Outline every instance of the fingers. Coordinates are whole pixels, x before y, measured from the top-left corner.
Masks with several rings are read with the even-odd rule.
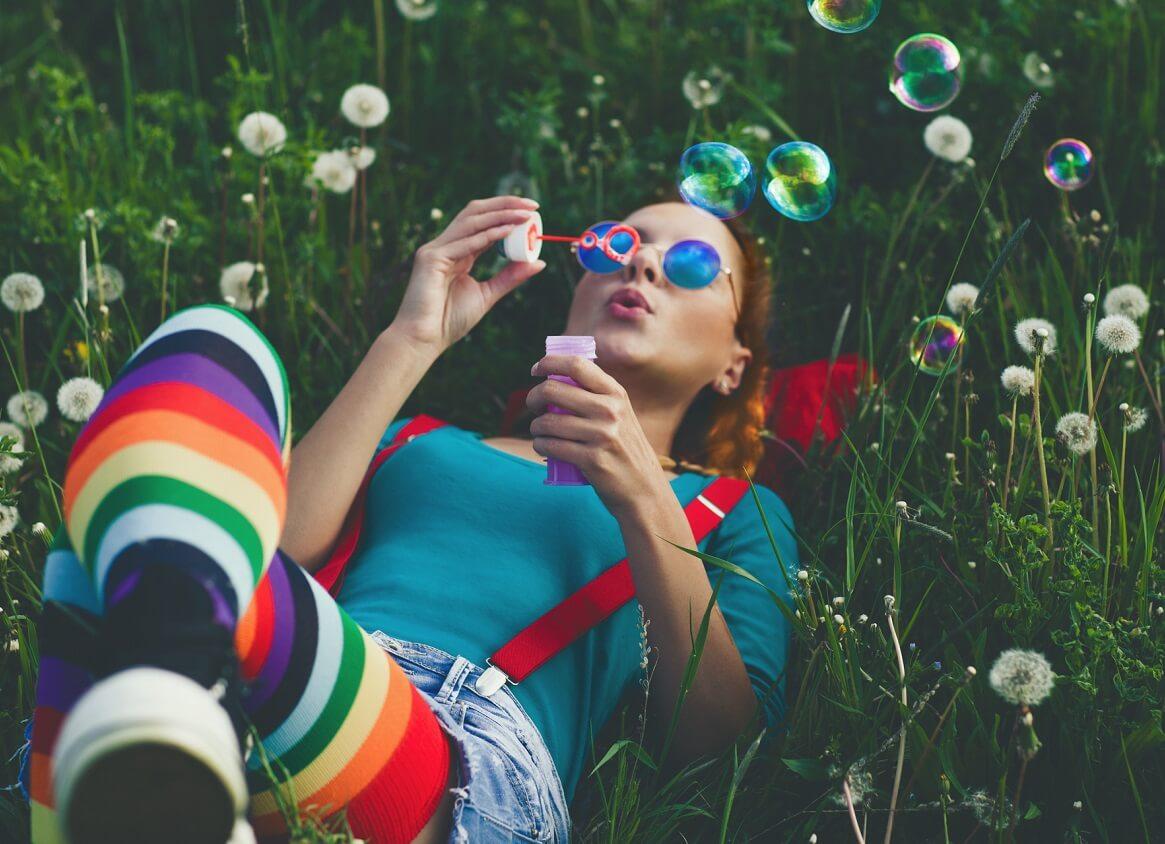
[[[466,258],[475,258],[491,245],[509,234],[516,227],[515,223],[495,226],[448,243],[442,244],[437,247],[440,255],[452,261],[459,261]]]
[[[511,262],[490,279],[482,283],[483,293],[487,296],[488,307],[492,307],[500,299],[524,282],[544,269],[546,265],[544,261],[538,260],[531,262]]]
[[[529,220],[532,212],[528,209],[501,209],[467,216],[455,220],[434,242],[441,245],[450,244],[462,239],[497,226],[522,224]]]
[[[459,221],[466,218],[492,212],[510,210],[523,210],[529,212],[537,209],[539,205],[535,200],[511,195],[503,195],[482,199],[472,200],[454,218],[450,224],[450,228]]]
[[[618,394],[621,384],[590,359],[576,355],[547,354],[532,367],[531,374],[547,376],[553,374],[569,376],[584,389],[595,393]]]
[[[584,417],[595,419],[612,419],[614,415],[610,397],[590,391],[581,387],[549,378],[532,388],[527,394],[526,403],[528,409],[535,415],[545,413],[549,404],[553,404],[558,407]]]

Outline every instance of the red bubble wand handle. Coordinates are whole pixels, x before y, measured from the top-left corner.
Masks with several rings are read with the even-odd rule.
[[[580,236],[563,236],[539,234],[534,236],[538,239],[547,242],[559,242],[577,244],[582,248],[589,249],[600,248],[609,259],[621,264],[629,263],[640,247],[641,239],[637,230],[628,225],[621,224],[611,227],[601,238],[592,231],[586,231]],[[632,241],[631,246],[625,251],[621,252],[613,248],[612,242],[615,235],[620,233],[628,235]]]

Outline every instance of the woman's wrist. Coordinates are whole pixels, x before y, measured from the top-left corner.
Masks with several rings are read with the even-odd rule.
[[[382,347],[390,359],[397,362],[395,365],[415,363],[426,369],[440,357],[444,350],[439,342],[422,338],[399,323],[394,322],[382,331],[373,344],[373,352],[380,352]]]

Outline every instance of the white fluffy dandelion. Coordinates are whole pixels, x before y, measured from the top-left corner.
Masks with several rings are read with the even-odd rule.
[[[1001,375],[1001,381],[1004,388],[1014,396],[1029,396],[1033,393],[1035,382],[1034,371],[1028,367],[1013,365],[1005,368]]]
[[[372,165],[376,159],[376,150],[368,146],[353,147],[349,152],[350,159],[356,170],[363,171]]]
[[[242,261],[227,266],[222,272],[220,279],[220,290],[224,300],[231,300],[232,305],[242,311],[249,311],[264,304],[269,292],[265,273],[260,273],[260,288],[257,295],[252,296],[250,283],[256,272],[257,265],[249,261]]]
[[[495,195],[504,196],[511,195],[538,199],[539,195],[538,185],[532,177],[519,170],[513,170],[500,177],[495,187]]]
[[[396,7],[404,18],[414,21],[421,21],[429,19],[436,14],[438,7],[437,0],[396,0]]]
[[[977,286],[969,283],[956,283],[950,287],[945,300],[948,308],[952,313],[958,316],[968,315],[974,310],[980,290]]]
[[[105,263],[100,263],[101,299],[106,303],[115,301],[123,295],[125,288],[125,279],[122,273],[115,267]],[[90,298],[98,298],[98,266],[94,265],[87,269],[86,283]]]
[[[151,232],[150,236],[153,241],[161,243],[172,243],[177,237],[179,230],[179,226],[177,222],[174,218],[167,216],[162,216],[157,222]]]
[[[72,378],[63,383],[57,393],[57,405],[63,417],[75,422],[83,422],[89,419],[100,403],[104,395],[104,388],[92,378],[82,376]]]
[[[312,171],[312,178],[319,181],[328,190],[337,193],[345,193],[351,190],[355,183],[357,174],[352,158],[348,153],[342,150],[334,150],[327,152],[320,153],[313,164]]]
[[[1112,355],[1133,353],[1139,346],[1141,341],[1141,332],[1135,322],[1127,316],[1120,314],[1113,314],[1104,317],[1097,322],[1095,336],[1097,341],[1105,351]]]
[[[1085,455],[1094,449],[1097,443],[1098,435],[1097,425],[1087,414],[1079,412],[1070,412],[1061,416],[1056,426],[1056,434],[1070,451],[1076,455]]]
[[[23,452],[25,445],[24,434],[20,427],[10,422],[0,422],[0,439],[7,437],[16,440],[11,447],[11,452],[0,453],[0,475],[8,475],[20,468],[23,462],[22,458],[14,456],[12,452]]]
[[[41,393],[31,390],[26,390],[12,395],[8,400],[6,407],[8,416],[18,425],[24,428],[30,428],[40,425],[48,415],[48,403]]]
[[[1008,702],[1019,705],[1034,706],[1044,701],[1053,690],[1055,675],[1049,662],[1041,653],[1032,650],[1013,648],[1002,652],[996,660],[990,671],[989,680],[993,689]]]
[[[923,137],[925,145],[932,155],[952,163],[962,163],[970,153],[973,139],[970,129],[961,119],[948,115],[941,115],[932,120],[925,128]]]
[[[1025,56],[1022,66],[1023,74],[1033,85],[1042,90],[1047,90],[1054,87],[1055,80],[1053,72],[1050,66],[1038,53],[1030,52]]]
[[[379,125],[386,120],[390,112],[390,102],[384,91],[375,86],[363,83],[352,86],[345,91],[341,100],[340,110],[348,121],[361,128],[371,128]]]
[[[29,273],[17,272],[6,276],[0,286],[0,300],[6,308],[15,313],[22,313],[34,310],[42,304],[45,297],[43,285],[39,278]]]
[[[1042,353],[1046,355],[1054,354],[1056,347],[1056,328],[1046,320],[1038,318],[1030,318],[1019,321],[1015,329],[1015,337],[1021,348],[1029,355],[1034,355],[1038,349],[1042,349]],[[1047,336],[1042,338],[1037,334],[1040,328],[1047,332]],[[1042,348],[1039,342],[1042,339]]]
[[[258,111],[246,115],[238,126],[237,134],[240,141],[250,154],[262,157],[278,152],[283,146],[287,138],[286,126],[274,115],[266,112]]]
[[[1112,288],[1106,295],[1103,302],[1103,307],[1106,315],[1120,314],[1135,320],[1142,318],[1149,311],[1149,301],[1145,291],[1135,284],[1124,284]]]
[[[762,125],[749,125],[741,128],[741,134],[751,136],[755,138],[762,143],[769,143],[772,138],[771,130]]]
[[[1134,433],[1142,429],[1146,423],[1148,418],[1148,411],[1144,408],[1132,408],[1122,404],[1122,410],[1125,416],[1125,421],[1123,427],[1125,432],[1130,433]]]
[[[0,537],[4,537],[11,533],[19,522],[19,514],[17,508],[11,505],[0,505]]]
[[[722,99],[725,85],[729,76],[717,66],[713,65],[702,74],[694,70],[687,73],[682,82],[682,91],[692,108],[699,110],[716,104]]]

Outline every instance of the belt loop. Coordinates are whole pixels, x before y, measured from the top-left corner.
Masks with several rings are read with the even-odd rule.
[[[457,656],[454,660],[444,681],[434,698],[438,702],[442,704],[449,704],[457,699],[472,668],[472,663],[462,656]]]

